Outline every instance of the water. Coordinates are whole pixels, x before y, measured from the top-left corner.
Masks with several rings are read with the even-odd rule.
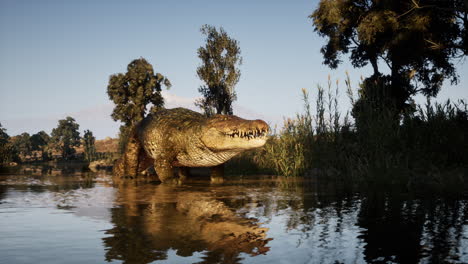
[[[196,178],[180,186],[170,186],[141,182],[114,182],[107,172],[84,172],[78,167],[23,167],[0,173],[0,263],[254,263],[468,263],[468,201],[461,199],[417,199],[404,196],[389,196],[374,194],[346,194],[331,185],[318,184],[312,181],[289,181],[276,177],[231,177],[225,184],[211,185],[207,178]]]

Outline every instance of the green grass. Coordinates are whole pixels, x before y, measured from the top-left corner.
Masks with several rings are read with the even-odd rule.
[[[465,101],[438,103],[433,103],[429,99],[425,105],[413,105],[404,112],[397,113],[389,104],[361,88],[355,98],[349,79],[345,81],[348,96],[353,106],[353,113],[357,118],[351,118],[350,111],[343,116],[338,110],[339,82],[334,86],[330,80],[326,89],[318,86],[315,102],[314,114],[307,89],[302,90],[304,110],[293,119],[287,119],[280,129],[274,129],[264,147],[241,155],[226,164],[227,172],[234,168],[238,171],[243,170],[242,174],[255,174],[264,173],[294,177],[301,176],[308,177],[315,176],[349,185],[364,185],[369,187],[396,188],[411,191],[461,191],[465,189],[468,173],[468,146],[466,138],[468,134],[468,109]]]

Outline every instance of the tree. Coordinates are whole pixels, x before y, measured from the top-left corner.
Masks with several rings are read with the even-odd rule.
[[[50,136],[44,131],[41,131],[37,133],[32,135],[30,139],[31,145],[33,151],[41,151],[41,154],[42,160],[46,160],[48,156],[47,154],[46,147],[50,140]]]
[[[202,65],[197,68],[197,73],[199,77],[205,84],[199,88],[199,92],[203,95],[203,98],[197,101],[196,105],[203,109],[207,115],[211,115],[216,111],[217,114],[233,114],[232,106],[232,102],[236,100],[236,94],[234,88],[240,77],[240,71],[238,68],[242,63],[241,52],[237,41],[229,37],[222,27],[218,31],[215,27],[208,25],[201,26],[201,31],[206,37],[206,42],[205,46],[198,49],[198,56],[202,61]]]
[[[124,153],[131,130],[131,126],[120,125],[118,137],[119,137],[118,148],[118,152],[120,153]]]
[[[164,84],[168,89],[171,85],[169,80],[159,73],[154,74],[153,67],[143,57],[132,61],[127,67],[127,73],[124,74],[120,73],[111,75],[107,89],[108,97],[116,104],[111,117],[116,121],[121,121],[127,126],[135,124],[143,119],[147,113],[146,109],[148,104],[152,103],[151,113],[164,106],[164,100],[161,94],[161,88]]]
[[[6,133],[6,129],[2,127],[1,122],[0,124],[0,145],[4,145],[4,144],[8,143],[9,138],[10,138],[8,134]]]
[[[96,158],[95,137],[94,137],[92,132],[90,130],[86,130],[85,129],[83,138],[84,152],[85,160],[88,161],[92,161],[96,159]]]
[[[80,145],[79,124],[76,123],[74,118],[69,116],[65,118],[67,119],[59,120],[57,128],[52,129],[51,137],[51,141],[56,151],[60,151],[63,158],[67,159],[77,151],[73,148]]]
[[[32,153],[32,146],[29,133],[26,133],[26,132],[14,137],[13,140],[14,147],[16,150],[22,157],[23,158],[28,155],[31,155]]]
[[[320,36],[329,38],[321,50],[324,57],[324,63],[331,68],[336,68],[341,61],[341,55],[349,53],[351,62],[354,67],[363,67],[370,63],[373,69],[373,74],[370,78],[378,84],[388,83],[388,89],[383,86],[385,90],[384,96],[390,98],[393,105],[399,110],[403,109],[407,100],[419,92],[427,96],[435,96],[439,91],[444,80],[450,80],[454,85],[459,80],[454,64],[455,59],[466,56],[468,52],[467,7],[465,0],[442,1],[438,0],[381,0],[377,1],[365,0],[321,0],[317,8],[310,17],[313,21],[313,25]],[[385,63],[389,69],[389,75],[383,75],[379,62]]]
[[[9,162],[13,161],[15,157],[15,153],[14,148],[11,142],[10,143],[10,138],[8,134],[6,133],[6,129],[2,127],[1,122],[0,125],[0,164]]]
[[[116,105],[111,116],[116,121],[120,121],[124,124],[120,127],[119,145],[126,145],[126,141],[131,127],[143,119],[147,114],[147,107],[150,103],[152,106],[149,112],[154,112],[164,107],[164,100],[161,94],[162,85],[170,88],[171,84],[168,78],[159,73],[155,74],[152,65],[147,62],[144,58],[134,60],[128,64],[126,74],[120,73],[111,75],[109,81],[107,88],[107,92],[109,97]]]

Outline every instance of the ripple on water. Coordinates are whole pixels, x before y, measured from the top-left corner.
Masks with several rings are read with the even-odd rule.
[[[296,180],[292,182],[278,181],[273,178],[237,179],[218,185],[210,185],[208,180],[196,180],[177,187],[152,184],[130,182],[126,185],[113,185],[110,175],[85,173],[63,174],[58,172],[53,175],[0,175],[0,263],[99,263],[110,262],[149,263],[160,260],[170,263],[239,263],[418,263],[434,263],[438,260],[454,263],[468,263],[468,201],[430,200],[426,201],[397,197],[367,196],[343,193],[333,186],[321,186]]]

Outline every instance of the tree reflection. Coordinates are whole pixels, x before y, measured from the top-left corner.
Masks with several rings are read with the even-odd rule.
[[[422,209],[419,203],[411,200],[407,201],[397,196],[390,197],[377,194],[373,194],[363,198],[358,223],[356,223],[365,230],[361,236],[365,243],[364,251],[366,262],[371,263],[386,263],[390,261],[396,261],[399,263],[417,263],[421,254],[420,241],[423,229],[424,217]]]
[[[112,203],[110,221],[114,228],[107,230],[104,241],[106,261],[120,260],[126,263],[148,263],[160,260],[174,261],[173,253],[180,257],[188,257],[181,262],[188,263],[235,263],[260,261],[314,263],[468,263],[468,201],[464,197],[456,199],[429,197],[414,197],[374,191],[365,193],[345,192],[334,184],[323,184],[298,180],[290,182],[278,181],[274,178],[231,180],[221,185],[210,185],[200,180],[174,187],[135,181],[116,182],[111,189],[110,175],[85,172],[63,175],[54,168],[27,169],[28,174],[23,173],[24,168],[18,169],[18,173],[2,176],[0,180],[0,205],[4,208],[30,206],[29,199],[40,199],[32,205],[58,205],[68,210],[73,207],[90,209],[107,208]],[[275,234],[275,243],[268,243],[267,229],[260,227],[258,221],[270,228],[269,235]],[[266,254],[263,258],[243,259],[247,255],[253,255]],[[101,201],[111,194],[114,203]]]
[[[468,217],[468,201],[464,199],[457,199],[424,197],[416,198],[405,195],[380,192],[354,193],[344,192],[335,184],[323,184],[302,182],[303,185],[287,186],[279,191],[275,191],[270,200],[259,197],[251,198],[261,204],[263,208],[257,211],[256,216],[272,218],[280,216],[286,217],[284,228],[286,232],[294,233],[297,247],[309,247],[311,263],[420,263],[458,263],[467,261],[468,242],[466,238]]]
[[[417,263],[424,259],[424,262],[434,263],[457,262],[461,254],[457,250],[460,246],[463,235],[463,225],[467,218],[467,210],[465,202],[445,199],[416,199],[406,198],[399,195],[382,195],[372,194],[363,199],[359,217],[358,225],[365,229],[361,237],[366,244],[364,251],[366,263],[386,263],[390,261],[401,263]]]
[[[439,263],[446,262],[457,263],[466,262],[468,259],[461,260],[460,256],[466,255],[468,249],[466,243],[466,231],[464,227],[468,219],[468,205],[466,200],[439,199],[435,201],[424,201],[425,214],[424,231],[421,241],[423,259],[427,260],[431,263]],[[465,240],[465,244],[463,247],[463,240]]]

